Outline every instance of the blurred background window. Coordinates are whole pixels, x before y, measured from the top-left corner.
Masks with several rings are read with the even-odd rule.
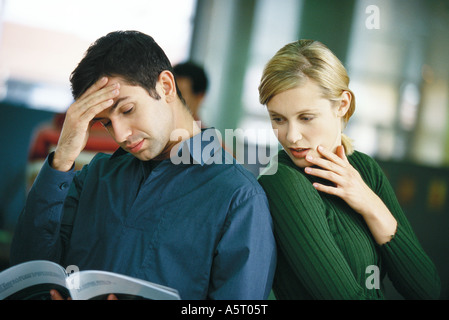
[[[127,1],[113,0],[1,0],[0,5],[1,14],[0,43],[0,98],[12,102],[25,104],[30,107],[63,112],[71,102],[69,76],[90,44],[103,35],[116,30],[138,30],[153,36],[165,51],[172,63],[180,62],[188,57],[195,4],[195,0],[131,0]]]

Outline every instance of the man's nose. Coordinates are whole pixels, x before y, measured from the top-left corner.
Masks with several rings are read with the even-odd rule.
[[[115,121],[117,122],[113,123],[113,127],[114,137],[117,143],[124,143],[131,134],[131,129],[126,124],[119,121]]]

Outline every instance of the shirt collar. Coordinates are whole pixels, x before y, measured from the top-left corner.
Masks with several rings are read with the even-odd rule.
[[[120,147],[112,154],[112,155],[110,158],[111,159],[122,156],[123,155],[129,153]]]
[[[215,128],[211,127],[212,128],[205,128],[201,129],[201,132],[195,135],[189,139],[183,141],[179,146],[175,157],[181,157],[186,156],[184,152],[188,152],[191,161],[189,162],[192,164],[199,164],[203,165],[208,163],[221,148],[221,142],[218,136]],[[111,159],[127,154],[128,152],[120,147],[112,154]]]

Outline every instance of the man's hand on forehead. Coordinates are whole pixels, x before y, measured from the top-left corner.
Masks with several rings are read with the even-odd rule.
[[[77,158],[86,145],[89,135],[89,130],[93,123],[95,116],[104,110],[112,106],[115,98],[119,95],[120,85],[117,81],[109,83],[108,77],[102,77],[85,92],[68,108],[60,137],[55,152],[52,165],[55,169],[62,171],[69,171]]]

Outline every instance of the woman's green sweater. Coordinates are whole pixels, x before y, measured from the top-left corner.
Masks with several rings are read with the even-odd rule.
[[[311,184],[319,178],[305,174],[303,169],[295,166],[285,151],[281,150],[271,163],[271,168],[276,174],[263,174],[258,178],[269,200],[278,248],[278,261],[273,290],[277,299],[385,299],[380,285],[386,273],[397,290],[405,299],[438,299],[440,290],[440,281],[435,267],[419,243],[395,196],[393,189],[377,163],[370,157],[357,151],[348,157],[349,162],[357,169],[366,183],[384,202],[399,223],[395,236],[387,244],[379,245],[375,242],[363,218],[340,198],[317,191]]]

